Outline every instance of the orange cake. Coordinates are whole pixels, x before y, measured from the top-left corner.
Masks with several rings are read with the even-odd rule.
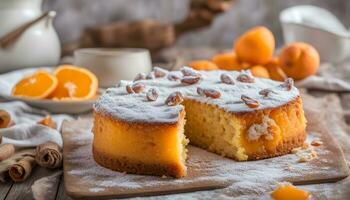
[[[186,175],[186,147],[188,143],[229,158],[239,161],[254,160],[273,157],[289,153],[294,148],[302,145],[306,137],[306,122],[298,89],[293,86],[293,82],[290,78],[283,82],[279,82],[268,79],[253,77],[249,71],[198,71],[185,67],[179,71],[169,72],[156,67],[149,75],[140,74],[132,81],[121,81],[117,87],[108,89],[94,105],[93,148],[93,155],[96,162],[105,167],[122,172],[153,175],[164,175],[176,177],[182,177]]]

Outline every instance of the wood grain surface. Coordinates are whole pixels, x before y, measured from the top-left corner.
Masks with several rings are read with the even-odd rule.
[[[254,175],[257,169],[271,178],[276,181],[289,181],[295,184],[307,184],[314,183],[333,182],[345,178],[349,173],[345,163],[343,153],[339,147],[325,130],[309,129],[309,139],[318,138],[324,141],[324,145],[316,149],[318,153],[318,158],[309,162],[303,163],[298,163],[296,156],[292,154],[274,158],[256,161],[244,162],[237,162],[189,145],[189,158],[187,162],[188,170],[188,176],[181,179],[165,178],[150,176],[130,175],[117,172],[113,172],[97,165],[92,158],[91,153],[91,144],[92,136],[91,129],[92,119],[78,119],[80,120],[66,121],[63,125],[64,155],[66,155],[64,161],[65,190],[68,195],[74,198],[85,199],[127,197],[146,196],[206,190],[225,187],[239,179],[247,179],[247,175]],[[77,163],[75,156],[79,156],[76,152],[83,152],[84,159],[81,163]],[[113,182],[111,186],[101,187],[102,181]],[[88,169],[96,167],[102,173],[95,173]],[[121,185],[117,183],[119,179],[125,180]],[[80,171],[85,171],[83,174],[75,173]],[[102,176],[98,174],[108,174],[108,176]],[[91,137],[85,137],[90,134]],[[75,139],[81,137],[80,140]],[[136,185],[139,187],[132,187]]]

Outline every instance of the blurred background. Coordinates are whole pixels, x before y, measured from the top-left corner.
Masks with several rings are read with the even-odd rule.
[[[133,21],[147,18],[151,18],[166,23],[176,23],[184,19],[189,11],[189,0],[97,0],[48,0],[44,2],[44,10],[55,10],[58,14],[54,22],[56,28],[62,43],[70,43],[79,39],[84,29],[90,27],[105,25],[117,21],[128,20]],[[233,40],[245,31],[253,26],[262,25],[267,26],[275,35],[278,47],[283,44],[282,30],[278,18],[280,11],[291,6],[307,4],[314,5],[324,8],[330,11],[339,18],[346,27],[350,26],[350,8],[350,1],[342,0],[240,0],[236,0],[233,5],[228,11],[216,16],[212,24],[206,27],[186,33],[180,37],[175,44],[177,46],[196,47],[207,46],[221,48],[231,48]]]

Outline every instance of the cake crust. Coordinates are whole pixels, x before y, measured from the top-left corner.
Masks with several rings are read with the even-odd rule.
[[[92,153],[93,151],[93,157],[96,162],[100,165],[115,171],[123,172],[127,173],[143,175],[151,175],[164,176],[162,175],[178,178],[182,177],[186,175],[186,170],[184,170],[183,166],[176,164],[148,164],[141,162],[133,161],[125,157],[121,157],[117,158],[107,154],[99,151],[93,146]]]
[[[289,140],[285,140],[280,144],[277,146],[275,151],[273,152],[267,152],[259,154],[253,154],[247,159],[250,160],[256,160],[270,158],[279,156],[291,153],[291,151],[295,148],[299,147],[303,145],[307,135],[306,131],[304,131],[298,134],[294,137]]]

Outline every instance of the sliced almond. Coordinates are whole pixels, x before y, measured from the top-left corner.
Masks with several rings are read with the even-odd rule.
[[[154,72],[150,72],[146,77],[146,79],[151,80],[151,79],[155,79],[155,77]]]
[[[237,77],[237,81],[243,82],[246,83],[254,83],[255,81],[254,77],[252,76],[250,72],[245,71],[243,72]]]
[[[170,94],[166,100],[165,103],[166,104],[169,106],[174,106],[179,104],[183,101],[183,97],[181,93],[179,92],[174,92]]]
[[[127,93],[131,94],[136,92],[133,91],[133,90],[131,85],[126,85],[126,89]]]
[[[134,83],[132,86],[132,90],[136,93],[140,93],[141,92],[145,89],[145,85],[141,83]]]
[[[280,86],[286,90],[289,91],[292,89],[294,84],[294,80],[292,78],[288,78],[284,81],[285,82],[280,85]]]
[[[226,73],[222,73],[224,74],[221,74],[220,78],[222,83],[229,84],[233,85],[234,84],[234,80],[232,76]]]
[[[200,75],[199,72],[198,72],[195,70],[189,67],[183,66],[185,67],[183,67],[180,69],[181,73],[185,76],[195,76]]]
[[[182,78],[181,81],[182,83],[189,84],[193,84],[198,83],[201,79],[201,77],[199,76],[186,76]]]
[[[159,94],[157,89],[153,88],[149,89],[146,95],[147,99],[147,100],[152,101],[156,101],[157,97],[158,99]]]
[[[271,89],[267,88],[268,89],[264,89],[260,91],[259,90],[259,94],[265,97],[266,97],[273,91]]]
[[[159,67],[155,67],[153,68],[154,76],[157,78],[164,77],[168,72],[168,71]]]
[[[260,103],[256,100],[245,95],[242,95],[241,98],[244,103],[249,107],[251,108],[255,108],[259,107]]]
[[[180,77],[174,73],[169,73],[167,77],[168,79],[168,80],[172,81],[176,81],[180,79]]]
[[[197,87],[197,94],[201,95],[202,97],[204,94],[204,89],[200,87]]]
[[[204,89],[203,92],[206,97],[214,98],[215,99],[221,97],[221,93],[219,91],[212,89]]]
[[[135,82],[136,81],[141,80],[145,80],[146,78],[146,74],[144,73],[138,73],[134,79],[133,81]]]

